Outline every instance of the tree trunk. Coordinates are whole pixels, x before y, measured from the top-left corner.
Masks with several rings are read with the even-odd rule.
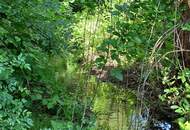
[[[190,68],[190,31],[185,31],[180,29],[178,32],[177,40],[176,44],[178,49],[183,50],[181,51],[180,60],[182,61],[182,65],[186,67]],[[189,22],[190,18],[190,9],[188,8],[187,10],[182,13],[181,21],[184,23],[185,23]]]

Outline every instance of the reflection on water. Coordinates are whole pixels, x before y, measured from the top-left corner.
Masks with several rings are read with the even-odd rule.
[[[136,104],[137,106],[137,101],[136,97],[134,93],[128,90],[120,88],[117,87],[107,83],[100,83],[93,91],[95,95],[93,108],[93,112],[96,113],[96,124],[97,130],[143,130],[147,122],[146,116],[142,117],[140,113],[140,109],[137,109]]]

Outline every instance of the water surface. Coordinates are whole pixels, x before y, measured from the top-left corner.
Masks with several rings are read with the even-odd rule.
[[[146,116],[142,117],[142,109],[145,109],[143,108],[138,108],[137,105],[137,99],[134,91],[124,89],[118,86],[114,86],[113,84],[105,83],[100,83],[94,87],[97,87],[89,89],[88,90],[94,97],[93,107],[92,109],[95,114],[96,112],[96,129],[99,130],[142,130],[146,127],[147,120]]]

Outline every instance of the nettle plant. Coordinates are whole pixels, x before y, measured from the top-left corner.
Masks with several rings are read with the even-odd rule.
[[[180,126],[180,128],[186,130],[190,129],[190,122],[189,124],[190,118],[190,69],[187,69],[179,70],[178,74],[171,77],[170,72],[172,71],[168,68],[166,68],[163,72],[163,77],[162,81],[163,85],[165,85],[169,87],[164,89],[164,92],[161,96],[160,94],[160,99],[168,104],[175,112],[179,114],[178,122]]]

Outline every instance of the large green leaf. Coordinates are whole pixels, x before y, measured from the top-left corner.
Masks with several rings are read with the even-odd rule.
[[[111,76],[112,76],[121,81],[123,81],[123,74],[121,69],[115,68],[117,69],[112,69],[111,72]]]

